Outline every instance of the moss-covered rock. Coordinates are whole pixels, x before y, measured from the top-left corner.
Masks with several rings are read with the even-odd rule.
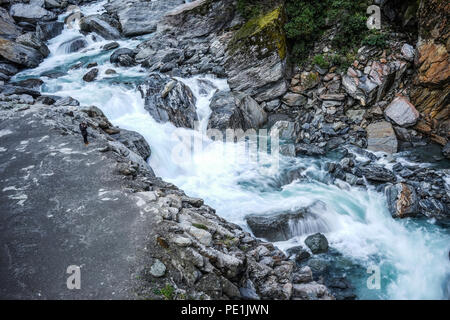
[[[287,86],[284,79],[286,66],[285,62],[287,54],[286,38],[283,26],[285,22],[285,14],[283,6],[278,6],[265,13],[251,19],[235,32],[227,47],[227,59],[225,66],[230,86],[233,90],[242,91],[254,97],[257,102],[268,101],[283,95],[287,91]]]
[[[229,50],[233,53],[239,50],[245,50],[246,48],[256,46],[259,51],[258,53],[263,57],[276,50],[281,60],[285,59],[287,50],[286,43],[286,38],[283,27],[285,21],[284,8],[280,6],[275,9],[267,13],[254,18],[245,23],[235,34],[229,45]]]

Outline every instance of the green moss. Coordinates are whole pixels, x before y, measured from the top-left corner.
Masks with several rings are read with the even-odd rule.
[[[235,34],[228,47],[232,54],[239,50],[247,48],[249,46],[255,45],[259,47],[262,55],[263,49],[269,49],[269,54],[275,49],[282,60],[286,57],[287,52],[285,35],[282,27],[284,23],[284,16],[283,7],[280,6],[269,12],[251,19],[240,28]]]
[[[196,223],[192,223],[193,226],[199,229],[208,230],[208,229],[205,225]]]

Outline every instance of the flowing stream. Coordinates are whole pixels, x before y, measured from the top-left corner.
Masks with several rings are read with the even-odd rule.
[[[353,187],[342,189],[327,183],[322,165],[327,159],[281,157],[278,171],[269,170],[263,161],[254,159],[241,152],[241,145],[209,140],[204,134],[210,112],[209,103],[216,89],[228,90],[226,79],[217,79],[207,75],[188,79],[179,79],[190,87],[197,99],[197,110],[201,124],[198,131],[174,127],[171,123],[157,123],[144,108],[144,102],[135,86],[146,77],[146,72],[141,67],[117,68],[108,61],[112,51],[102,51],[101,47],[109,41],[96,37],[82,35],[77,28],[70,28],[66,26],[61,35],[49,41],[50,56],[35,69],[24,71],[16,76],[15,80],[39,77],[45,81],[41,90],[45,93],[72,97],[80,101],[82,105],[94,105],[100,107],[114,125],[141,133],[151,146],[152,152],[150,163],[156,174],[182,189],[189,195],[203,198],[207,204],[216,209],[219,215],[247,229],[244,217],[252,213],[269,214],[302,207],[321,199],[326,205],[326,209],[318,213],[318,218],[293,226],[301,235],[287,241],[274,243],[282,249],[302,244],[306,235],[320,231],[325,233],[332,247],[340,254],[335,263],[339,265],[339,272],[352,281],[359,299],[448,299],[450,233],[429,221],[408,219],[394,221],[388,212],[384,196],[376,191]],[[82,77],[88,70],[84,67],[70,71],[69,67],[79,62],[98,62],[99,76],[94,82],[83,82]],[[293,168],[303,168],[308,178],[279,187],[281,174]],[[63,43],[80,36],[86,39],[88,46],[80,52],[66,53]],[[372,266],[380,267],[381,288],[376,290],[367,288],[367,280],[370,275],[366,269]],[[201,142],[207,148],[195,149],[190,158],[178,157],[176,151],[192,140]],[[121,47],[133,48],[145,39],[151,39],[150,35],[130,40],[118,41]],[[85,15],[101,12],[103,6],[101,2],[81,7]],[[64,76],[54,79],[39,76],[46,71],[68,72]],[[116,69],[117,74],[105,75],[104,71],[110,68]],[[261,158],[272,156],[260,154]],[[59,19],[63,20],[66,15],[61,15]]]

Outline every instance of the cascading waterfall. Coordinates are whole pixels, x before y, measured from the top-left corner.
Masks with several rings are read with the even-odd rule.
[[[326,183],[321,165],[325,159],[280,157],[280,173],[294,167],[302,167],[307,179],[293,182],[280,188],[274,186],[279,175],[269,171],[258,161],[245,159],[238,144],[210,140],[204,135],[210,114],[209,103],[216,89],[227,90],[227,80],[205,76],[188,79],[179,79],[191,88],[197,100],[197,108],[200,124],[197,131],[176,127],[169,123],[157,123],[144,108],[143,98],[132,83],[137,83],[145,78],[145,71],[138,67],[120,69],[116,75],[103,75],[106,69],[115,67],[109,63],[110,52],[101,51],[101,47],[109,41],[82,35],[76,28],[66,28],[61,35],[49,41],[50,55],[39,67],[19,73],[15,79],[19,80],[37,76],[46,71],[60,71],[68,73],[56,79],[43,78],[44,83],[42,91],[63,96],[71,96],[80,101],[82,105],[94,105],[100,107],[114,125],[141,133],[153,148],[150,163],[157,174],[176,185],[190,195],[201,197],[223,217],[246,228],[244,217],[251,213],[268,214],[301,208],[320,200],[326,204],[326,209],[297,225],[290,226],[300,236],[275,244],[283,249],[301,244],[309,232],[324,231],[332,247],[339,251],[349,264],[360,266],[356,270],[349,267],[344,271],[356,289],[359,298],[404,299],[442,299],[448,297],[447,287],[450,271],[448,252],[450,248],[450,235],[448,230],[442,229],[428,221],[391,219],[384,197],[375,191],[352,187],[342,189]],[[174,146],[181,145],[192,136],[208,146],[191,154],[191,158],[175,162]],[[99,77],[95,82],[85,83],[81,77],[87,72],[85,68],[70,70],[69,67],[79,61],[98,63]],[[366,280],[370,275],[366,273],[366,268],[372,265],[379,266],[381,271],[381,290],[369,290],[366,285]],[[66,53],[60,44],[80,36],[87,41],[87,46],[82,52]],[[102,3],[81,7],[84,14],[92,14],[102,9]],[[118,41],[122,47],[134,48],[143,39]]]

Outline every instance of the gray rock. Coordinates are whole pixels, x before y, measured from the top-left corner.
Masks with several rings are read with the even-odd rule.
[[[414,106],[404,97],[396,97],[389,105],[385,110],[384,113],[386,117],[393,121],[398,125],[403,127],[407,127],[415,125],[420,115]]]
[[[16,25],[14,21],[6,10],[0,7],[0,34],[1,38],[14,39],[22,33],[22,29],[18,26]]]
[[[59,99],[53,104],[56,106],[78,106],[81,104],[77,100],[71,97],[64,97]]]
[[[15,19],[19,21],[34,22],[34,23],[42,21],[48,21],[56,19],[56,14],[52,12],[45,9],[38,5],[33,3],[29,4],[18,3],[12,5],[10,9],[10,15]]]
[[[418,203],[418,208],[419,212],[430,218],[435,218],[440,219],[446,217],[446,212],[448,216],[448,213],[445,207],[442,202],[433,198],[427,198],[425,199],[421,199]]]
[[[107,51],[110,50],[118,48],[120,46],[119,43],[115,42],[110,42],[112,43],[109,43],[103,46],[102,49]]]
[[[243,94],[237,94],[236,99],[237,97],[237,103],[240,110],[242,114],[243,120],[243,126],[244,130],[251,129],[259,129],[267,120],[267,114],[263,109],[254,99],[247,95]]]
[[[305,105],[307,101],[307,98],[304,96],[300,94],[292,93],[287,93],[287,94],[283,96],[282,101],[287,105],[292,107],[294,106],[298,107],[299,106]]]
[[[65,53],[70,53],[77,52],[86,47],[87,47],[88,43],[87,42],[84,38],[80,36],[73,39],[68,40],[60,44],[60,45],[57,50],[61,50]]]
[[[46,41],[59,35],[62,31],[64,27],[64,23],[62,22],[57,21],[53,21],[51,22],[39,22],[36,27],[36,33],[39,38],[43,41]]]
[[[17,37],[16,42],[35,49],[39,51],[42,55],[43,57],[47,57],[50,53],[50,51],[46,44],[41,40],[39,38],[36,34],[35,32],[27,32]]]
[[[446,142],[448,143],[443,147],[442,152],[443,155],[448,159],[450,159],[450,142]]]
[[[396,178],[393,172],[381,166],[372,164],[370,164],[360,168],[360,169],[363,176],[367,179],[372,181],[381,182],[395,182]]]
[[[1,93],[7,96],[12,95],[16,95],[27,94],[35,98],[39,97],[41,95],[39,91],[29,88],[20,86],[12,85],[0,85],[0,93]]]
[[[11,76],[15,74],[19,71],[17,67],[16,68],[13,64],[5,63],[0,63],[0,72],[6,75]]]
[[[239,289],[242,299],[247,300],[260,300],[260,298],[256,291],[256,289],[252,281],[248,279],[245,284],[245,287],[243,287],[239,288]]]
[[[295,146],[296,155],[300,155],[299,154],[303,155],[316,156],[323,155],[325,154],[325,150],[324,149],[312,144],[297,143]]]
[[[120,39],[120,34],[118,30],[112,26],[106,21],[101,19],[101,16],[97,15],[93,15],[91,16],[83,17],[79,23],[81,30],[87,32],[94,32],[96,33],[105,39],[109,40]]]
[[[121,129],[119,133],[111,136],[120,142],[128,148],[141,156],[145,161],[149,158],[151,154],[151,150],[149,145],[143,136],[136,132],[123,129]]]
[[[372,151],[382,151],[388,153],[396,153],[398,145],[397,139],[392,125],[389,122],[383,121],[382,122],[372,123],[367,128],[367,137],[368,135],[367,144],[368,144],[367,148]]]
[[[121,0],[114,0],[105,5],[106,10],[111,14],[117,14],[122,30],[123,36],[130,37],[156,32],[157,23],[165,13],[176,6],[183,3],[183,0],[167,1],[154,1],[144,2],[139,1],[125,2]],[[147,14],[151,11],[151,15]]]
[[[415,55],[415,51],[414,47],[410,45],[405,43],[402,47],[401,50],[402,55],[404,59],[410,62],[413,62],[414,60]]]
[[[417,214],[418,200],[416,192],[414,188],[410,185],[403,183],[399,183],[394,185],[390,185],[385,188],[385,191],[388,207],[391,214],[394,218],[403,218]]]
[[[287,253],[289,257],[290,258],[294,257],[295,260],[299,262],[306,260],[311,256],[309,252],[302,246],[294,246],[296,247],[289,248],[287,251]]]
[[[162,98],[161,94],[168,82],[174,80],[166,76],[159,74],[151,74],[144,83],[143,83],[138,87],[145,101],[145,108],[152,116],[157,121],[163,123],[169,121],[179,127],[194,128],[194,122],[198,120],[195,105],[195,98],[189,87],[177,80],[175,85],[165,98]]]
[[[245,218],[249,227],[255,236],[266,239],[271,242],[288,240],[293,237],[302,235],[313,229],[316,231],[323,231],[327,230],[326,224],[320,219],[319,214],[326,210],[326,205],[320,202],[313,203],[313,205],[293,211],[282,212],[265,215],[250,215]]]
[[[208,124],[208,129],[215,129],[224,130],[229,128],[236,129],[243,128],[242,122],[243,118],[242,114],[236,103],[236,100],[233,94],[229,91],[217,91],[214,95],[211,101],[210,107],[212,111]]]
[[[273,136],[277,136],[281,139],[287,140],[294,139],[295,137],[295,127],[294,122],[282,120],[280,120],[275,123],[270,130],[270,135]]]
[[[33,48],[8,40],[4,39],[0,39],[0,56],[7,60],[26,67],[30,68],[34,68],[38,66],[43,60],[43,55],[37,50]]]
[[[150,267],[150,274],[155,277],[158,278],[162,277],[165,275],[166,271],[166,266],[160,260],[156,259],[155,263]]]
[[[323,234],[319,233],[317,233],[309,236],[305,239],[305,243],[314,254],[323,253],[327,252],[328,250],[328,242],[326,238]]]
[[[134,51],[128,48],[121,48],[116,50],[111,54],[110,58],[110,62],[115,64],[120,62],[119,57],[120,59],[120,56],[124,55],[134,59],[135,54]]]
[[[328,290],[325,285],[314,282],[299,284],[295,284],[293,287],[293,293],[294,297],[298,297],[304,300],[316,300],[320,299],[327,300],[334,300],[334,298]]]
[[[87,82],[91,82],[95,80],[98,75],[99,71],[97,68],[93,68],[83,76],[83,80]]]

